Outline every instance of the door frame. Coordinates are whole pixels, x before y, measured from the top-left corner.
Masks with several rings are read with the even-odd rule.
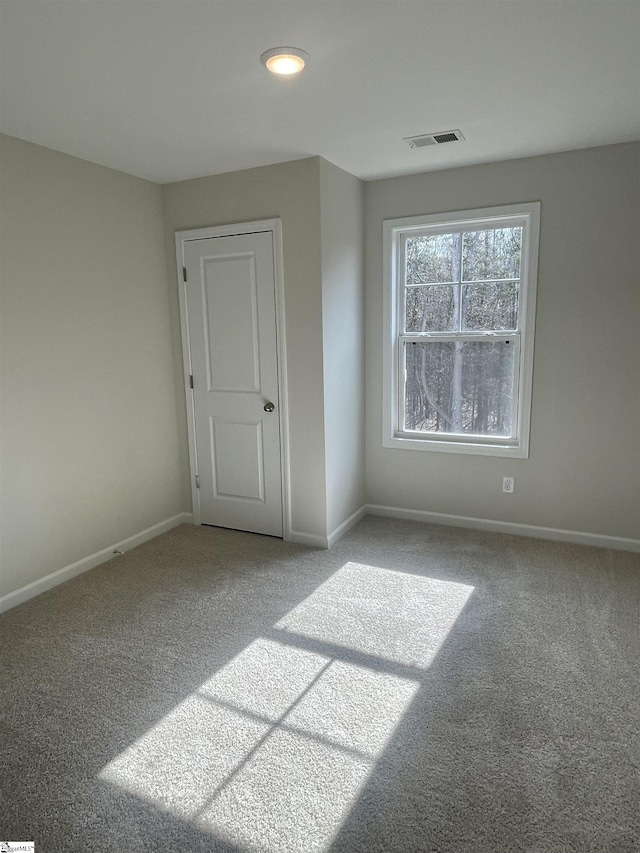
[[[177,231],[175,237],[178,291],[179,297],[184,383],[187,419],[191,486],[194,525],[201,525],[200,493],[196,484],[198,473],[196,449],[194,394],[191,384],[192,366],[186,294],[184,251],[187,242],[212,238],[239,236],[266,232],[271,233],[273,250],[275,295],[276,335],[276,352],[279,402],[278,409],[280,437],[280,452],[281,468],[283,540],[291,542],[290,468],[288,393],[286,354],[285,304],[283,267],[282,224],[280,219],[276,218],[211,227]]]

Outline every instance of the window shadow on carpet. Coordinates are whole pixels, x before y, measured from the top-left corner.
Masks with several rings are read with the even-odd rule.
[[[274,853],[287,850],[327,851],[424,679],[425,674],[472,593],[471,586],[349,561],[260,637],[256,639],[100,772],[98,777],[227,842]]]

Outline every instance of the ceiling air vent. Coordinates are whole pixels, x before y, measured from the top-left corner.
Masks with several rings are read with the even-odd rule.
[[[406,138],[403,141],[407,142],[411,148],[419,148],[427,146],[459,141],[464,141],[465,138],[459,129],[449,131],[441,132],[430,134],[425,134],[418,136]]]

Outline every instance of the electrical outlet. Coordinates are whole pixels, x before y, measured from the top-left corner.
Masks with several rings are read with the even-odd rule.
[[[510,494],[513,494],[515,490],[515,477],[503,477],[503,492]]]

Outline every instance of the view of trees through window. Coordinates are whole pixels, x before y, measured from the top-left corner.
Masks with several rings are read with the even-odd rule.
[[[404,241],[404,321],[403,346],[405,374],[405,430],[510,437],[515,429],[513,418],[519,343],[518,322],[522,227],[502,227],[450,233],[408,234]]]

